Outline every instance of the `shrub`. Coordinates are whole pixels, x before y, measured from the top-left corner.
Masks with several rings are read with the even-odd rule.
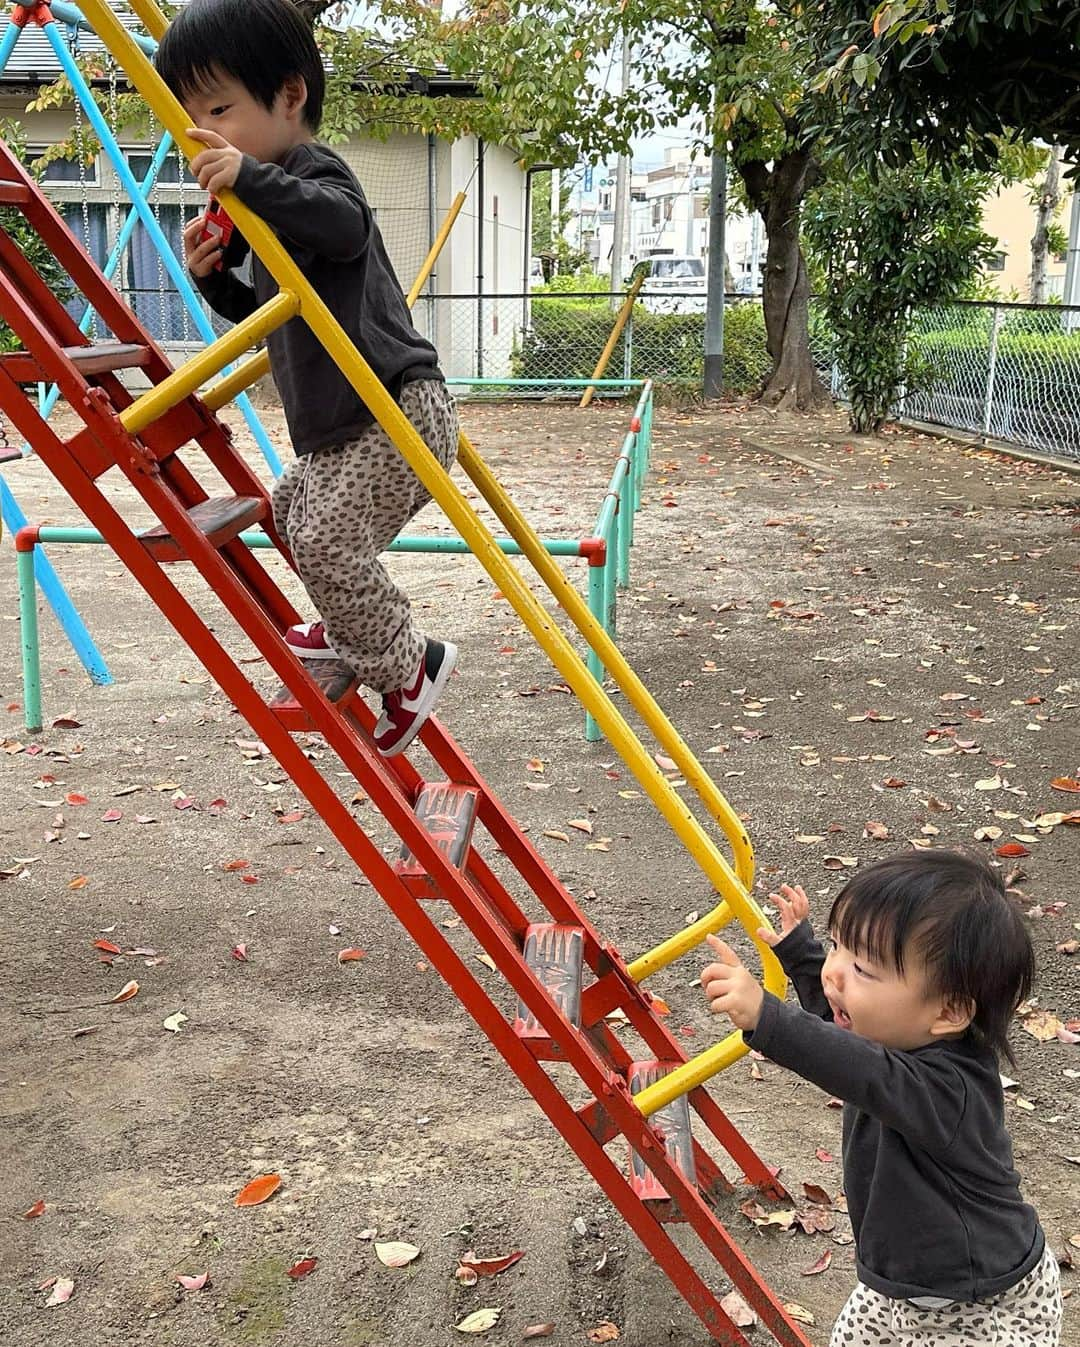
[[[514,361],[515,378],[589,378],[610,334],[615,315],[608,300],[533,300],[530,325]],[[656,314],[639,305],[634,305],[631,339],[631,378],[651,378],[659,383],[700,384],[703,378],[704,314]],[[725,307],[724,344],[724,381],[726,390],[738,394],[756,392],[772,365],[765,348],[765,331],[761,308],[756,302]],[[625,333],[614,350],[608,368],[609,377],[622,377],[625,366]]]

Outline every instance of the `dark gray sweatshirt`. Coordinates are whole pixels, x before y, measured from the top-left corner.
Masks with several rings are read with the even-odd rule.
[[[417,333],[373,215],[353,171],[332,151],[317,143],[294,146],[279,165],[244,156],[234,190],[240,199],[268,223],[395,400],[405,383],[421,379],[441,380],[435,348]],[[268,337],[272,373],[281,398],[295,452],[302,456],[356,439],[375,419],[305,322],[297,316]],[[252,257],[253,288],[234,273],[250,250],[246,240],[235,229],[225,251],[223,268],[195,282],[209,304],[225,318],[238,323],[279,291],[277,283],[257,257]]]
[[[970,1033],[911,1051],[891,1050],[834,1025],[820,982],[825,951],[804,921],[775,948],[778,958],[794,984],[803,1010],[766,993],[757,1029],[743,1035],[755,1050],[845,1101],[843,1120],[844,1183],[857,1251],[859,1280],[888,1297],[909,1299],[932,1296],[967,1302],[986,1299],[1016,1284],[1035,1266],[1043,1253],[1044,1237],[1034,1209],[1022,1200],[1004,1116],[1004,1097],[995,1055]]]

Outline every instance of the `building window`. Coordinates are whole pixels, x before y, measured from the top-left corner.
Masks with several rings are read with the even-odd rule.
[[[659,199],[655,199],[652,204],[652,214],[651,219],[653,228],[658,228],[662,221],[663,202]]]
[[[83,176],[80,178],[80,165],[76,159],[55,159],[43,166],[40,180],[45,183],[73,183],[84,182],[90,185],[96,185],[98,181],[97,157],[93,161],[82,168]],[[44,154],[43,149],[32,156],[31,168],[40,161]]]
[[[1006,254],[1003,252],[997,252],[991,256],[986,265],[987,270],[993,272],[1003,272],[1006,264]]]
[[[178,158],[177,153],[169,153],[161,166],[156,181],[162,185],[178,185],[180,181],[179,175]],[[134,177],[141,183],[149,171],[152,160],[151,153],[129,152],[126,157],[130,169]],[[197,179],[193,177],[185,160],[184,162],[184,185],[198,186]]]

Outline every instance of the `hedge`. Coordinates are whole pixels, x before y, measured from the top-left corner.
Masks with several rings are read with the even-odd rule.
[[[513,363],[515,378],[589,378],[610,334],[615,314],[607,301],[545,299],[532,302],[531,323]],[[661,383],[700,384],[703,378],[704,314],[656,314],[639,304],[633,307],[630,374],[633,379],[651,378]],[[738,304],[725,308],[724,341],[724,387],[735,393],[754,393],[760,386],[771,365],[766,352],[763,314],[758,304]],[[625,333],[614,351],[607,371],[611,378],[623,376]]]

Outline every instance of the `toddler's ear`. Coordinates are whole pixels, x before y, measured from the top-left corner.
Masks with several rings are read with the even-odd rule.
[[[942,1003],[936,1019],[929,1030],[934,1036],[956,1035],[964,1032],[974,1020],[977,1008],[973,999]]]

